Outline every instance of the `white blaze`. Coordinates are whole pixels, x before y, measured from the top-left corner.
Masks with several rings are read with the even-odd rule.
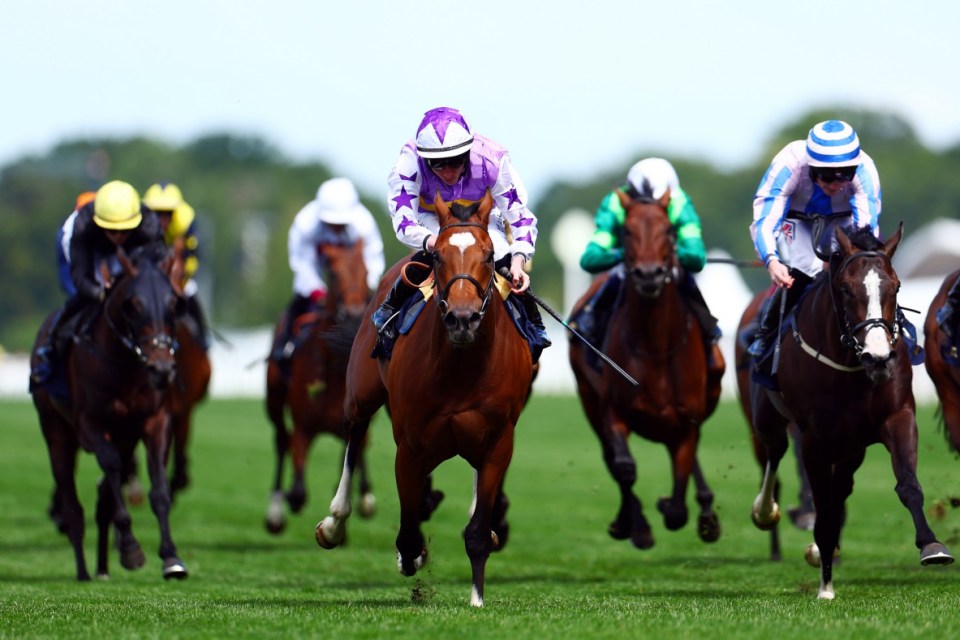
[[[867,295],[867,319],[882,319],[882,310],[880,298],[880,277],[875,270],[871,269],[863,280]],[[867,331],[864,342],[864,351],[878,357],[885,357],[889,352],[890,348],[886,333],[882,326],[875,325]]]
[[[452,235],[448,243],[459,248],[461,252],[461,256],[465,252],[466,248],[475,244],[476,244],[476,240],[472,234],[465,232],[461,232]]]

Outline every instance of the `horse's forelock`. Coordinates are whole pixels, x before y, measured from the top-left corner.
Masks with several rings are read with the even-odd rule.
[[[883,248],[883,244],[873,233],[867,226],[853,229],[845,229],[848,238],[852,245],[859,249],[867,251],[877,251]]]
[[[452,216],[462,222],[469,220],[478,211],[480,204],[479,202],[468,204],[464,204],[455,202],[450,205],[450,212]]]

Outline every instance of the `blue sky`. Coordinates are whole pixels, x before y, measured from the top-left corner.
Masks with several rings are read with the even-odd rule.
[[[625,166],[637,150],[648,149],[735,166],[755,158],[774,131],[811,108],[837,104],[892,110],[909,119],[927,145],[937,149],[960,141],[960,84],[955,80],[960,53],[955,31],[960,22],[960,2],[845,1],[828,3],[592,0],[541,2],[490,0],[483,2],[319,1],[167,0],[163,2],[32,0],[0,7],[0,59],[4,60],[0,164],[26,153],[41,153],[65,137],[146,134],[180,144],[206,132],[227,130],[263,135],[293,159],[320,159],[373,194],[385,190],[386,176],[405,140],[412,135],[424,111],[435,106],[459,107],[476,130],[506,145],[534,200],[553,178],[584,179]]]

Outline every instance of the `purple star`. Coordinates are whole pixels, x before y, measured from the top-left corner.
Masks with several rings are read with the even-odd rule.
[[[515,187],[511,187],[511,189],[501,194],[501,197],[504,197],[508,199],[507,208],[508,210],[513,204],[518,203],[522,203],[518,195]]]
[[[404,216],[398,226],[398,231],[405,233],[406,228],[411,227],[417,227],[416,223],[408,217]]]
[[[411,202],[415,200],[416,196],[408,193],[405,191],[405,187],[401,187],[401,194],[397,196],[392,199],[396,204],[396,210],[399,210],[405,206],[412,209]]]
[[[516,221],[510,224],[514,227],[517,228],[533,225],[533,219],[529,217],[521,217]]]
[[[410,176],[405,176],[402,174],[399,175],[400,179],[406,181],[415,182],[419,173],[416,172]]]
[[[529,232],[524,235],[515,237],[515,241],[524,241],[528,243],[532,244],[532,238],[530,233]]]

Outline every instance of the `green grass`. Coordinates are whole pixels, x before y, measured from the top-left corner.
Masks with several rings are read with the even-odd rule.
[[[461,535],[470,498],[472,472],[461,459],[445,463],[434,477],[448,497],[425,528],[432,562],[414,578],[402,578],[396,568],[394,541],[399,520],[392,467],[393,445],[388,423],[380,418],[372,428],[371,472],[380,510],[372,520],[350,519],[348,545],[330,552],[319,549],[313,539],[314,526],[325,514],[339,476],[341,446],[328,436],[316,442],[309,466],[310,501],[279,538],[268,535],[262,526],[273,469],[272,436],[259,401],[211,401],[199,409],[192,448],[192,485],[171,514],[174,539],[192,575],[180,583],[161,579],[156,521],[147,506],[133,509],[134,529],[149,557],[144,569],[127,573],[111,555],[111,580],[76,583],[71,549],[45,515],[52,479],[33,407],[27,402],[0,402],[0,508],[3,536],[0,542],[0,637],[286,638],[297,637],[404,638],[623,638],[804,638],[827,633],[839,638],[950,638],[960,636],[960,573],[957,566],[921,568],[910,518],[897,499],[888,454],[879,446],[871,448],[849,503],[842,562],[835,568],[836,601],[816,601],[819,574],[801,558],[811,534],[781,526],[786,559],[779,563],[768,562],[768,536],[751,525],[748,513],[760,479],[740,412],[727,402],[705,427],[700,457],[715,494],[724,534],[713,546],[700,542],[691,523],[678,532],[667,532],[653,504],[670,490],[668,461],[663,447],[635,439],[630,442],[638,462],[637,492],[654,529],[656,547],[645,552],[609,538],[605,531],[618,506],[617,492],[575,398],[535,397],[524,416],[507,480],[512,534],[507,547],[488,561],[484,609],[469,607],[470,570]],[[920,474],[934,531],[956,553],[960,552],[960,510],[950,506],[950,497],[960,495],[960,461],[948,453],[930,407],[920,411]],[[82,456],[78,481],[88,520],[87,559],[92,570],[95,562],[93,507],[98,472],[92,455]],[[795,504],[796,482],[791,456],[784,464],[784,506]]]

